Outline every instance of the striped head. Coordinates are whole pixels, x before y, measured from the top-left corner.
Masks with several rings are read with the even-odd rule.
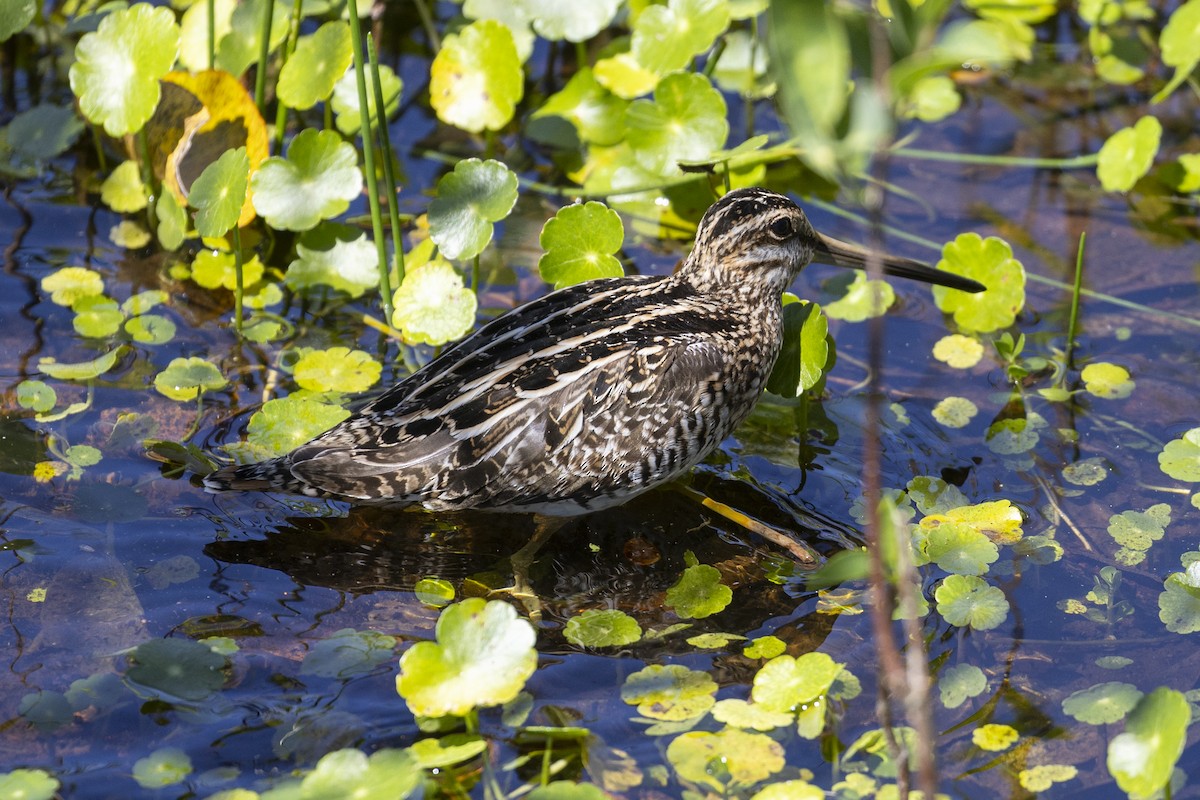
[[[727,291],[733,287],[741,294],[766,294],[777,297],[789,286],[801,269],[811,261],[818,241],[817,235],[801,210],[794,202],[781,194],[757,188],[731,191],[709,208],[699,224],[694,247],[680,271],[700,291]]]

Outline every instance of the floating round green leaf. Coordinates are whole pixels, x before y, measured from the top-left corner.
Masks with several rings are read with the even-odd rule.
[[[413,755],[402,749],[381,749],[369,756],[355,749],[342,749],[323,755],[312,771],[304,777],[295,796],[307,800],[334,800],[338,798],[355,798],[359,800],[404,800],[420,785],[422,774]]]
[[[1200,482],[1200,427],[1189,429],[1180,437],[1167,443],[1158,457],[1160,469],[1169,476],[1178,480],[1192,482]]]
[[[493,224],[503,219],[510,213],[517,199],[518,177],[502,163],[492,160],[483,161],[474,158],[459,161],[451,172],[443,176],[438,182],[437,196],[430,204],[428,213],[431,237],[448,259],[472,258],[482,252],[493,236]]]
[[[133,766],[132,773],[135,780],[143,789],[158,789],[180,783],[192,773],[193,769],[191,760],[183,750],[173,747],[157,749],[146,757],[137,760]]]
[[[295,289],[304,289],[319,285],[326,285],[345,292],[352,297],[359,297],[367,290],[376,287],[379,281],[378,253],[372,241],[361,231],[345,225],[326,223],[304,234],[296,246],[297,259],[291,262],[284,281]]]
[[[795,658],[788,655],[781,655],[767,662],[755,675],[751,692],[754,702],[770,710],[785,713],[794,713],[828,693],[835,680],[843,669],[843,665],[833,660],[829,655],[819,652],[810,652]]]
[[[1021,770],[1018,774],[1018,780],[1021,786],[1027,791],[1035,794],[1049,790],[1054,784],[1074,779],[1078,773],[1078,768],[1072,765],[1052,764],[1048,765],[1041,765]]]
[[[972,732],[972,743],[983,751],[998,752],[1008,749],[1019,739],[1019,732],[1014,728],[1008,725],[991,723],[980,726]]]
[[[40,413],[46,412],[53,408],[57,399],[56,393],[52,387],[40,380],[23,380],[17,386],[16,391],[18,406]]]
[[[289,145],[286,158],[272,157],[264,161],[251,180],[254,209],[274,228],[296,231],[308,230],[321,221],[341,214],[362,191],[363,176],[358,166],[356,149],[336,133],[309,128],[297,135]]]
[[[1159,595],[1158,602],[1160,619],[1168,630],[1175,633],[1186,634],[1200,631],[1200,576],[1193,574],[1193,568],[1185,572],[1172,573],[1164,581],[1164,591]]]
[[[721,573],[715,568],[708,565],[698,564],[686,568],[679,581],[666,592],[666,605],[674,610],[677,615],[683,619],[702,618],[718,613],[728,606],[732,599],[732,590],[721,582]]]
[[[478,707],[498,705],[514,699],[536,667],[535,631],[527,621],[518,617],[516,610],[508,603],[471,598],[445,608],[439,617],[436,628],[437,642],[419,642],[403,654],[396,683],[397,690],[414,714],[426,716],[463,715]]]
[[[523,96],[524,76],[512,34],[505,24],[492,20],[480,20],[445,38],[430,68],[430,101],[439,119],[448,124],[473,133],[502,128],[511,120],[517,103]]]
[[[534,120],[550,116],[556,116],[569,120],[574,126],[580,140],[592,144],[605,146],[618,144],[624,137],[624,113],[629,103],[605,89],[596,79],[593,70],[585,67],[574,73],[563,88],[547,99],[533,115]]]
[[[60,784],[58,780],[43,770],[37,769],[15,769],[10,772],[0,773],[0,797],[4,797],[25,800],[52,800],[57,794]]]
[[[573,205],[562,208],[543,227],[539,241],[545,252],[537,265],[543,279],[558,288],[601,277],[621,277],[624,273],[620,261],[614,254],[620,249],[624,239],[624,229],[619,215],[601,203],[592,201],[582,205]]]
[[[179,29],[170,9],[139,3],[125,10],[114,11],[103,18],[96,31],[83,35],[76,48],[76,59],[69,72],[70,84],[85,117],[102,126],[110,136],[118,137],[137,132],[151,118],[160,96],[159,80],[173,67],[179,44]]]
[[[394,637],[373,631],[362,631],[346,628],[337,631],[330,636],[313,644],[305,656],[300,668],[300,674],[337,679],[343,679],[372,672],[378,667],[394,659],[394,651],[397,641]]]
[[[858,272],[853,275],[845,294],[839,298],[822,306],[825,313],[829,318],[853,322],[860,322],[883,315],[895,301],[895,291],[887,281],[870,281],[864,272]]]
[[[1084,367],[1080,376],[1084,382],[1086,391],[1094,396],[1107,399],[1123,399],[1129,397],[1135,387],[1135,382],[1130,379],[1130,373],[1125,368],[1106,362],[1097,362]]]
[[[942,705],[950,709],[959,707],[968,699],[975,697],[983,693],[987,687],[987,678],[982,669],[975,665],[962,663],[954,665],[946,669],[938,682],[939,693]]]
[[[650,665],[627,677],[621,689],[621,698],[625,703],[638,706],[638,713],[645,717],[662,720],[677,721],[691,719],[704,715],[714,704],[717,685],[707,673],[691,669],[679,664],[665,665]]]
[[[931,412],[936,421],[949,428],[963,428],[978,414],[978,408],[972,401],[966,398],[952,396],[941,399]]]
[[[795,720],[794,714],[774,711],[760,705],[750,703],[744,700],[732,698],[718,701],[713,707],[712,715],[715,720],[740,729],[750,729],[765,732],[792,725]]]
[[[1158,151],[1162,130],[1161,124],[1154,116],[1144,116],[1131,127],[1124,128],[1109,136],[1098,155],[1097,174],[1103,188],[1108,191],[1128,192],[1148,172]]]
[[[378,382],[382,371],[381,365],[366,352],[345,347],[336,347],[325,350],[315,350],[305,353],[294,366],[293,373],[297,382],[302,388],[315,392],[331,392],[356,393],[364,391]]]
[[[978,339],[960,334],[951,334],[941,338],[934,346],[932,351],[935,358],[954,368],[961,369],[968,369],[978,364],[982,357],[984,351],[982,345]]]
[[[623,646],[638,641],[642,635],[642,629],[634,619],[624,612],[617,609],[590,609],[568,620],[563,630],[563,636],[569,641],[579,646],[593,648]]]
[[[336,20],[325,23],[314,34],[299,38],[295,51],[281,69],[277,86],[277,92],[280,100],[289,106],[298,109],[307,109],[330,96],[338,79],[342,77],[353,60],[351,33],[346,21]]]
[[[74,363],[60,363],[51,358],[40,358],[38,367],[41,372],[54,378],[66,380],[86,380],[94,378],[111,370],[123,349],[122,345],[89,361]]]
[[[1063,712],[1081,722],[1093,725],[1103,725],[1117,722],[1124,718],[1137,704],[1144,694],[1131,684],[1120,682],[1107,682],[1094,685],[1087,689],[1074,692],[1062,701]]]
[[[951,624],[960,627],[970,627],[976,630],[988,630],[998,627],[1007,618],[1009,603],[1002,590],[987,584],[983,579],[973,575],[951,575],[944,580],[935,591],[938,612]]]
[[[51,293],[51,301],[60,306],[73,306],[81,298],[99,295],[103,292],[103,280],[99,273],[87,268],[79,267],[64,267],[41,279],[41,289]]]
[[[119,308],[115,301],[100,294],[81,298],[72,306],[76,314],[73,320],[73,326],[80,335],[93,338],[101,338],[110,336],[118,330],[125,319],[125,315]]]
[[[150,233],[138,222],[131,220],[124,220],[111,228],[109,232],[109,239],[114,245],[126,249],[138,249],[147,245],[152,238]]]
[[[437,346],[459,338],[466,334],[474,324],[477,302],[476,294],[464,286],[461,275],[445,260],[435,259],[406,272],[403,282],[395,293],[393,325],[403,332],[405,340],[411,343],[423,343]]]
[[[195,357],[173,359],[164,370],[157,374],[154,380],[155,388],[162,394],[172,399],[181,401],[193,399],[201,392],[219,389],[225,386],[227,382],[214,365],[201,358]]]
[[[698,731],[686,733],[673,740],[667,749],[667,759],[683,779],[712,789],[721,794],[729,794],[763,780],[782,769],[785,764],[783,746],[766,734],[752,733],[728,728],[716,733]]]
[[[639,164],[650,172],[664,176],[681,174],[677,162],[704,159],[724,145],[728,132],[725,101],[720,93],[704,75],[680,72],[667,75],[655,87],[653,101],[643,99],[632,102],[626,111],[627,140]]]
[[[247,427],[247,441],[239,447],[225,446],[227,451],[245,454],[250,457],[241,461],[259,460],[289,452],[348,417],[350,412],[345,409],[306,398],[288,396],[267,401],[260,410],[253,414]]]
[[[155,345],[164,344],[175,338],[176,330],[175,322],[165,316],[154,314],[144,314],[129,320],[125,323],[124,328],[133,340],[141,344]]]
[[[224,669],[227,664],[226,659],[218,655],[205,645],[188,639],[171,638],[154,640],[139,645],[132,653],[134,664],[126,673],[126,680],[136,688],[141,688],[165,695],[168,701],[178,698],[190,702],[202,701],[221,688],[225,681]]]
[[[974,294],[938,286],[933,287],[935,304],[945,313],[952,314],[956,323],[966,329],[982,332],[989,332],[1011,325],[1024,306],[1026,277],[1023,265],[1013,257],[1011,247],[1001,239],[994,237],[983,238],[974,232],[961,234],[953,241],[946,244],[937,268],[978,280],[989,288],[985,292]]]

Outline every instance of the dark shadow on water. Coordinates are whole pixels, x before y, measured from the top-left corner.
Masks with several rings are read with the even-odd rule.
[[[547,628],[553,629],[585,608],[617,608],[633,616],[647,630],[679,621],[665,604],[665,594],[688,565],[688,554],[721,570],[723,582],[735,590],[735,600],[723,613],[695,622],[689,635],[707,630],[744,631],[758,629],[769,617],[792,616],[808,593],[788,556],[779,549],[706,510],[680,492],[665,489],[651,492],[619,507],[568,520],[541,549],[529,577],[544,606]],[[530,515],[472,512],[435,514],[417,510],[392,510],[352,507],[344,517],[290,515],[281,522],[207,544],[204,553],[224,563],[250,565],[282,572],[300,585],[324,587],[359,595],[382,591],[411,591],[422,578],[437,577],[453,583],[460,596],[508,586],[512,578],[508,560],[534,534],[535,522]],[[809,509],[789,507],[745,482],[698,474],[694,487],[738,509],[753,509],[754,516],[801,539],[826,556],[856,542],[858,533]]]

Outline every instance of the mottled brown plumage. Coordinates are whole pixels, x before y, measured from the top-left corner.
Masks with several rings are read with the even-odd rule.
[[[862,266],[864,252],[818,235],[792,200],[764,189],[732,191],[714,205],[701,221],[693,250],[677,273],[663,277],[632,277],[598,280],[556,291],[493,320],[331,430],[284,456],[254,465],[221,468],[204,479],[208,488],[268,490],[400,506],[418,503],[432,510],[477,508],[567,516],[615,505],[685,472],[711,452],[752,411],[779,353],[782,337],[780,295],[813,257],[835,264]],[[904,259],[884,258],[885,271],[974,292],[982,286]]]

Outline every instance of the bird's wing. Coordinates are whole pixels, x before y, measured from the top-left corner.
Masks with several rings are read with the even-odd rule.
[[[701,459],[706,420],[702,410],[712,403],[728,366],[720,349],[687,333],[647,344],[638,336],[607,337],[601,346],[566,345],[542,351],[538,357],[484,374],[432,413],[428,408],[392,418],[393,424],[379,426],[363,421],[351,444],[319,439],[293,452],[291,470],[297,477],[321,491],[365,500],[420,501],[442,507],[489,507],[534,504],[571,496],[613,494],[631,480],[658,483]]]

